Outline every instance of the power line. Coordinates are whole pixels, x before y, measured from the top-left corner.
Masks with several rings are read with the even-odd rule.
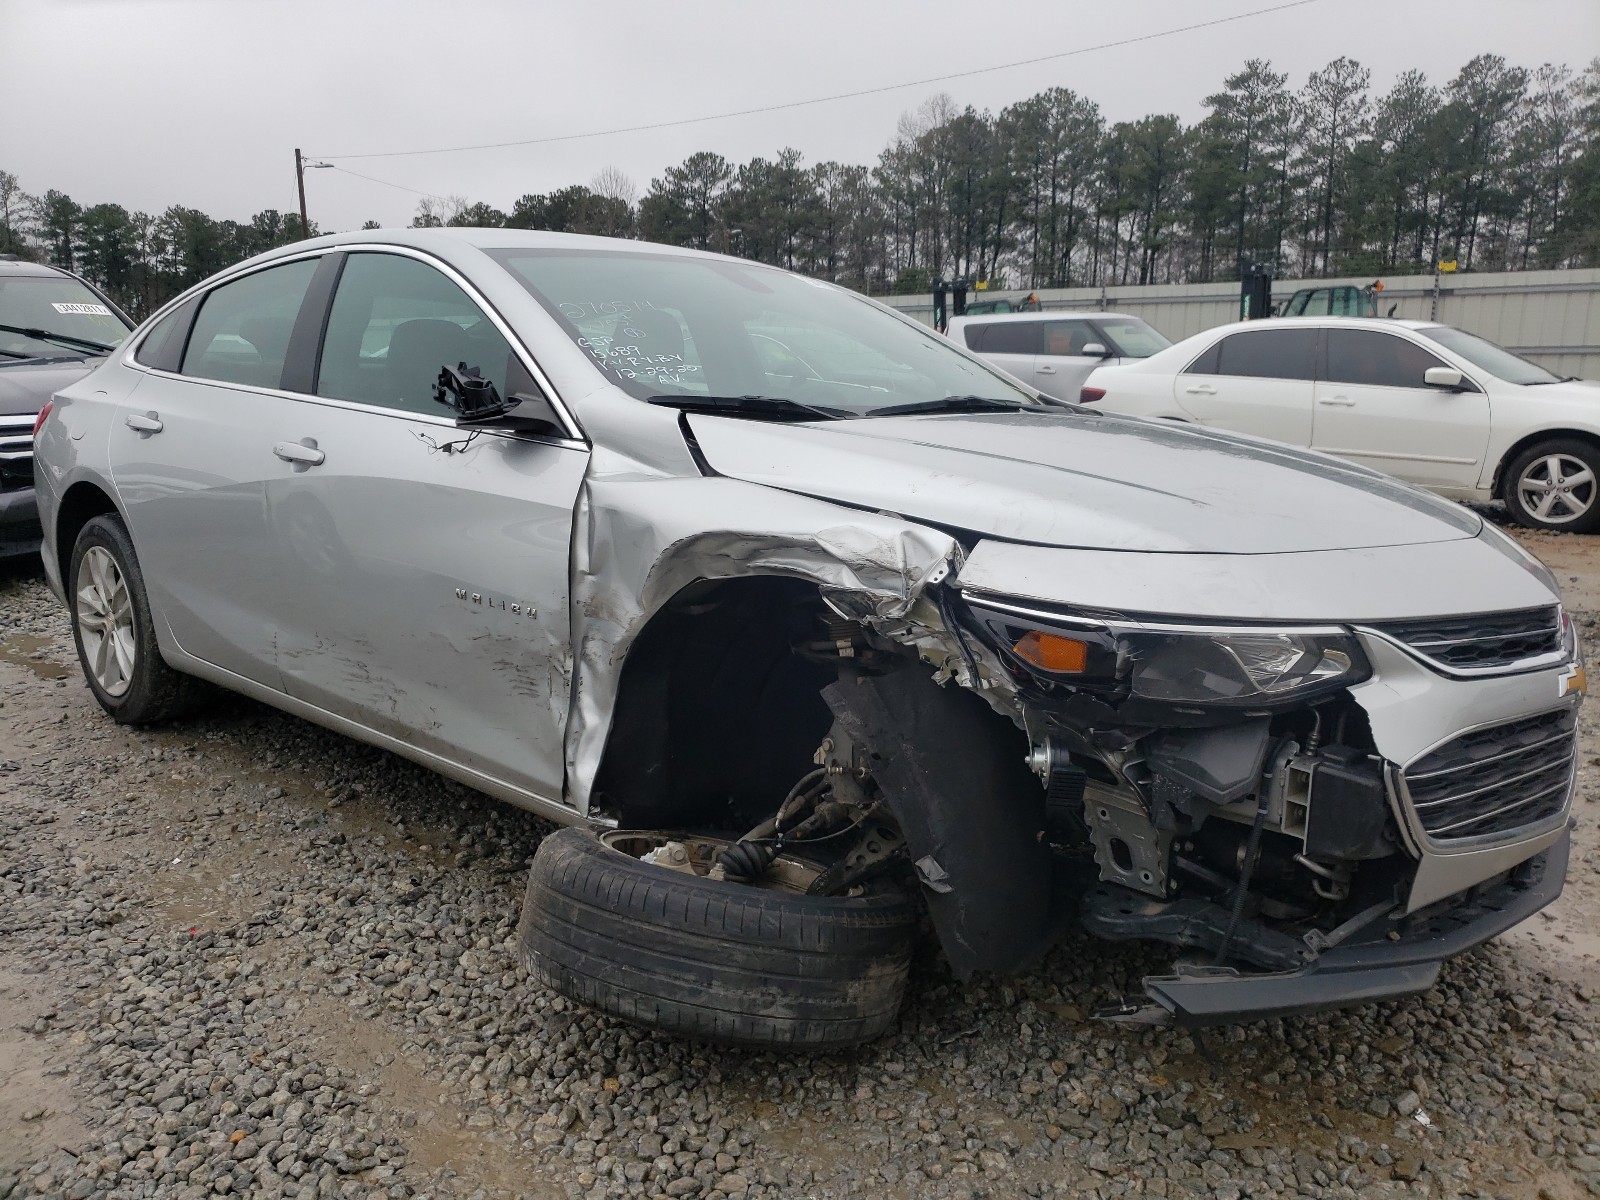
[[[1007,70],[1155,40],[1314,4],[1319,0],[1292,0],[1273,6],[1160,31],[1012,62],[820,97],[720,113],[633,126],[504,142],[414,150],[316,155],[322,159],[342,159],[413,156],[522,147],[657,130],[787,110],[884,93]]]
[[[330,168],[351,176],[392,188],[435,199],[447,199],[442,195],[413,188],[356,172],[332,163],[326,165]]]

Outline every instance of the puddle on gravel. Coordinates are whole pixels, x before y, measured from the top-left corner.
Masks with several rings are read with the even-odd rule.
[[[56,648],[53,639],[18,633],[13,633],[0,643],[0,660],[11,662],[26,668],[42,678],[54,680],[67,678],[75,673],[75,668],[65,666],[44,656]]]

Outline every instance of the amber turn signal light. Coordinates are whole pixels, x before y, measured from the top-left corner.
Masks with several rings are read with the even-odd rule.
[[[1084,642],[1038,631],[1029,630],[1012,647],[1019,657],[1042,670],[1058,673],[1083,673],[1087,666],[1088,646]]]

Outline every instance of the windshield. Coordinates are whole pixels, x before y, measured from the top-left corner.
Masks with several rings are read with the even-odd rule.
[[[1113,343],[1109,348],[1122,357],[1135,358],[1146,358],[1172,345],[1166,337],[1143,321],[1136,318],[1096,318],[1096,324]]]
[[[1034,403],[1036,395],[957,350],[931,330],[889,314],[844,289],[763,266],[718,259],[593,250],[502,249],[491,252],[567,330],[611,380],[635,397],[772,397],[856,417],[895,405],[957,397],[1000,400],[1012,405]]]
[[[0,330],[0,349],[9,357],[20,355],[39,357],[80,355],[90,349],[84,342],[114,347],[125,338],[130,329],[103,301],[79,281],[64,276],[0,277],[0,325],[58,334],[75,341],[72,345],[27,334]]]
[[[1560,382],[1560,378],[1543,368],[1484,339],[1453,327],[1443,326],[1422,327],[1418,332],[1466,359],[1474,365],[1507,382],[1515,384],[1544,384]]]

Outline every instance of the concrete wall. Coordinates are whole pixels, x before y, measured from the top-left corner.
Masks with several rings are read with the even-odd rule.
[[[1531,359],[1559,374],[1600,380],[1600,268],[1442,276],[1435,314],[1432,276],[1386,277],[1378,305],[1381,313],[1396,304],[1396,317],[1439,321],[1475,333]],[[1110,310],[1137,315],[1175,341],[1238,318],[1239,290],[1237,282],[1203,284],[1057,289],[1040,289],[1037,294],[1045,310]],[[1283,300],[1300,287],[1371,283],[1371,277],[1327,280],[1274,280],[1274,300]],[[884,302],[931,324],[932,295],[881,297]],[[998,292],[1007,297],[1026,293]]]

